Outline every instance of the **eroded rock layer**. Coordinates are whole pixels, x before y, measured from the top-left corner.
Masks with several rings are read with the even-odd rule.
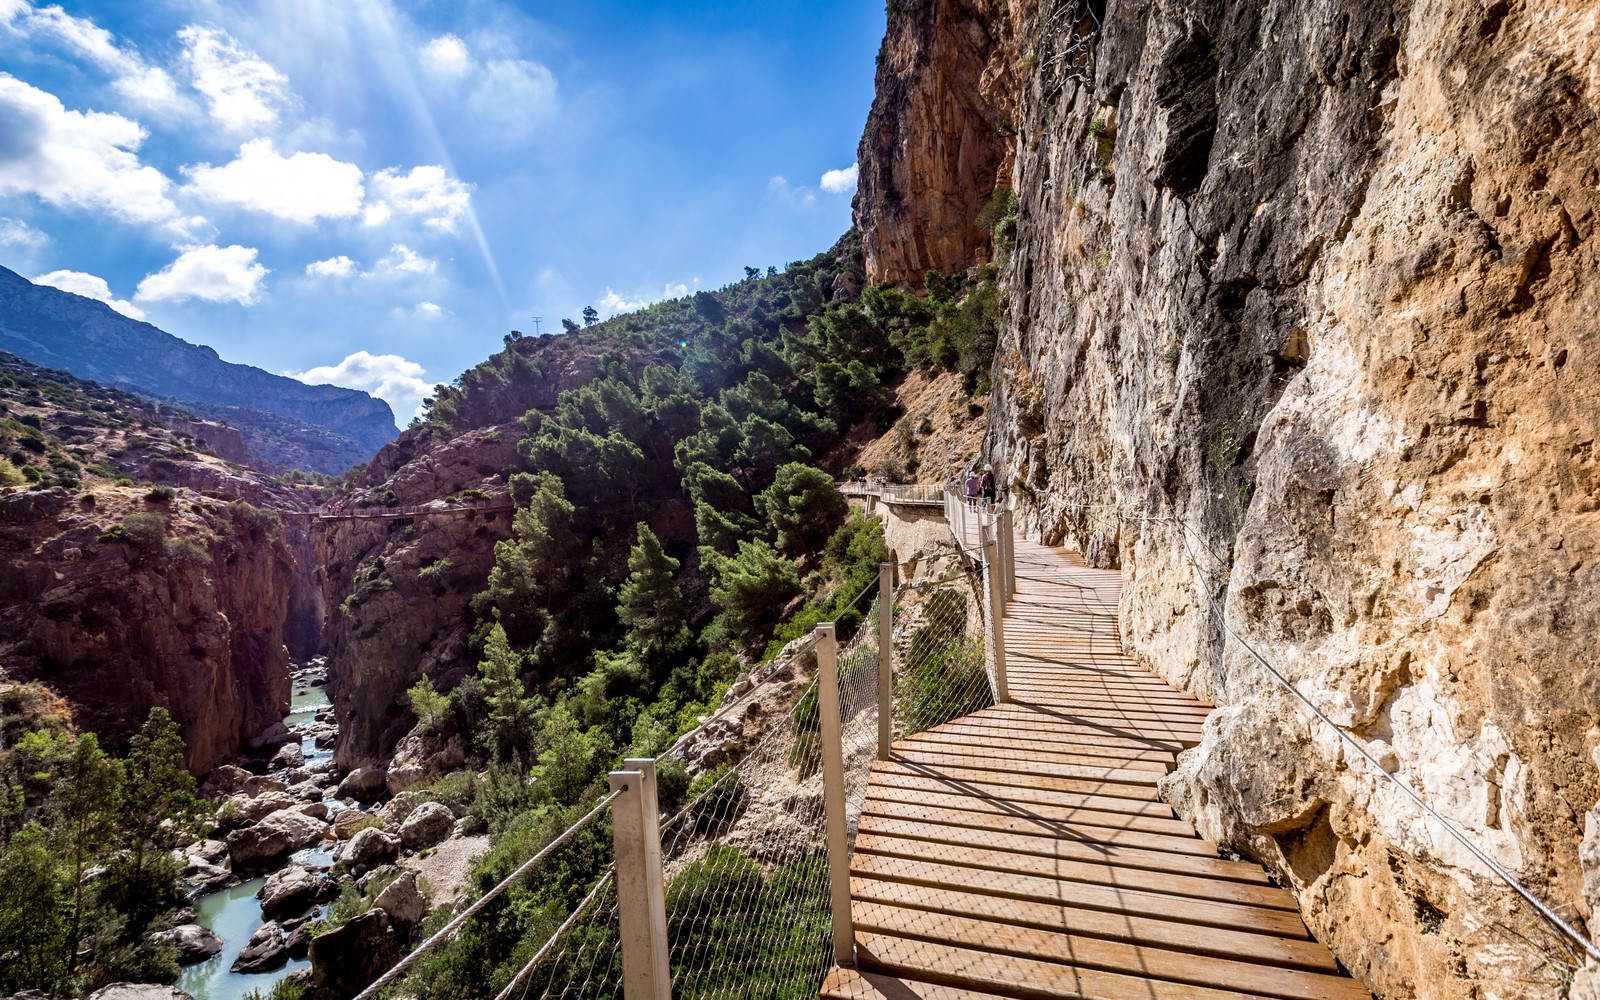
[[[895,39],[930,39],[960,5],[891,5],[890,49],[958,92],[1013,74],[1018,243],[1004,263],[1011,300],[995,372],[989,450],[1021,501],[1029,530],[1077,542],[1097,565],[1123,567],[1125,641],[1166,677],[1223,705],[1166,790],[1203,833],[1267,861],[1297,892],[1309,924],[1381,996],[1548,996],[1559,986],[1563,949],[1487,870],[1276,685],[1246,644],[1498,862],[1581,926],[1600,899],[1600,777],[1593,752],[1600,741],[1600,524],[1595,437],[1600,421],[1600,291],[1595,209],[1600,206],[1600,13],[1582,1],[1111,0],[1109,4],[979,5],[974,16],[992,42],[951,62],[946,45],[899,53]],[[958,225],[961,211],[931,186],[929,201],[908,207],[872,188],[867,158],[858,210],[874,276],[896,276],[906,253]],[[909,164],[938,155],[941,137],[900,134]],[[876,108],[873,121],[935,115],[938,108]],[[927,92],[904,87],[879,100],[923,101]]]

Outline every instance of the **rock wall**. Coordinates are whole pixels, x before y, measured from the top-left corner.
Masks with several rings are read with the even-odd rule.
[[[1003,0],[901,0],[891,5],[887,33],[878,57],[875,101],[858,150],[859,178],[854,208],[870,282],[920,287],[926,270],[950,273],[989,259],[989,235],[975,220],[997,186],[1009,174],[1013,122],[1016,61],[1008,57],[1017,21]]]
[[[896,39],[928,39],[956,5],[892,5],[888,47],[931,79],[968,76],[999,59],[1016,67],[1014,184],[1021,200],[1018,245],[1005,262],[1010,311],[996,364],[988,452],[1011,481],[1030,530],[1079,544],[1095,563],[1124,569],[1123,629],[1129,648],[1170,679],[1222,705],[1165,790],[1205,834],[1263,860],[1296,890],[1311,928],[1382,997],[1554,996],[1566,951],[1495,878],[1277,686],[1243,643],[1272,663],[1321,710],[1519,879],[1581,925],[1600,901],[1600,652],[1600,471],[1594,446],[1600,411],[1596,208],[1600,206],[1600,14],[1581,0],[1318,0],[1111,0],[1102,12],[1068,1],[1021,13],[990,4],[976,13],[990,39],[1021,39],[951,61],[940,46],[899,54]],[[869,184],[865,155],[859,210],[872,275],[895,276],[907,247],[924,246],[960,216],[934,185],[928,205],[908,209]],[[935,157],[944,136],[901,134],[903,159]],[[926,100],[926,90],[880,90],[879,102]],[[875,107],[874,122],[935,113]],[[1239,639],[1226,639],[1212,602]]]
[[[169,709],[187,741],[188,766],[199,775],[233,759],[240,747],[280,720],[291,697],[284,622],[300,573],[290,536],[305,531],[262,512],[260,521],[242,509],[183,490],[167,505],[144,501],[144,489],[101,488],[91,504],[58,491],[14,492],[0,499],[0,547],[9,571],[0,577],[0,658],[6,678],[42,680],[72,704],[75,723],[117,744],[138,729],[155,705]],[[159,515],[166,523],[167,536],[118,538],[115,527],[131,514]]]
[[[410,520],[325,521],[318,542],[328,612],[324,636],[329,653],[329,695],[341,730],[335,760],[345,769],[385,761],[415,722],[404,693],[425,674],[447,691],[474,666],[467,650],[471,627],[470,598],[483,588],[494,563],[494,544],[511,535],[510,511],[421,516]],[[446,502],[444,498],[470,488],[505,495],[505,485],[497,470],[516,467],[520,423],[468,432],[450,441],[426,447],[412,434],[387,447],[364,473],[366,487],[344,501],[351,507],[380,506],[377,498],[392,490],[397,507]]]

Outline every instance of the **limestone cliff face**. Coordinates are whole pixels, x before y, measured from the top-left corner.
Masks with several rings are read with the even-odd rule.
[[[875,101],[857,153],[860,170],[855,207],[870,282],[919,287],[927,269],[950,273],[988,259],[989,235],[975,220],[997,185],[1007,180],[1014,127],[1014,73],[1022,69],[1011,56],[1017,22],[1005,0],[908,0],[892,4],[887,34],[878,57]]]
[[[1095,562],[1124,569],[1123,625],[1129,647],[1167,677],[1223,705],[1165,789],[1206,834],[1263,859],[1297,891],[1311,928],[1383,997],[1552,996],[1561,949],[1487,871],[1274,684],[1248,643],[1369,752],[1532,889],[1582,924],[1600,899],[1600,770],[1600,473],[1594,440],[1600,424],[1600,237],[1600,22],[1594,5],[1578,0],[1437,0],[1375,4],[1351,0],[1110,0],[1086,61],[1067,55],[1101,13],[1067,2],[1017,15],[994,6],[978,13],[990,38],[1021,38],[1013,53],[993,42],[987,58],[1015,60],[1019,244],[1006,262],[1010,316],[997,359],[988,450],[1015,485],[1029,530],[1078,543]],[[861,211],[902,247],[915,247],[918,220],[952,218],[936,187],[929,207],[909,210],[871,189],[864,157]],[[928,37],[942,14],[922,5],[891,14],[890,39]],[[872,274],[893,276],[901,258],[867,238]],[[937,45],[907,59],[941,62]],[[964,56],[950,72],[987,64]]]
[[[180,491],[173,502],[155,505],[143,500],[144,489],[102,487],[90,505],[59,490],[14,492],[0,498],[0,543],[9,571],[0,578],[0,656],[8,678],[41,680],[70,701],[76,723],[116,742],[138,729],[153,706],[167,707],[183,731],[190,768],[198,774],[233,760],[239,748],[281,719],[290,697],[285,615],[301,573],[288,539],[296,531],[271,514]],[[156,519],[151,533],[120,534],[119,524],[132,515]]]

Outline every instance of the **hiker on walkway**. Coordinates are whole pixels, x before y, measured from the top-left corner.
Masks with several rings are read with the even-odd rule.
[[[965,482],[965,492],[968,509],[976,509],[981,487],[981,483],[975,466],[970,470]]]
[[[980,486],[982,499],[986,508],[992,513],[994,509],[996,496],[996,479],[993,472],[992,465],[985,464]]]

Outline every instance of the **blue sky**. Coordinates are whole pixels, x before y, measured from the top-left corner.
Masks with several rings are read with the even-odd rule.
[[[884,14],[876,0],[715,3],[456,0],[75,1],[56,5],[0,0],[0,265],[98,299],[239,362],[373,391],[389,399],[403,425],[426,390],[489,355],[511,328],[533,334],[536,314],[547,332],[591,304],[606,315],[743,277],[743,266],[780,265],[824,250],[849,227],[856,145],[868,112]]]

